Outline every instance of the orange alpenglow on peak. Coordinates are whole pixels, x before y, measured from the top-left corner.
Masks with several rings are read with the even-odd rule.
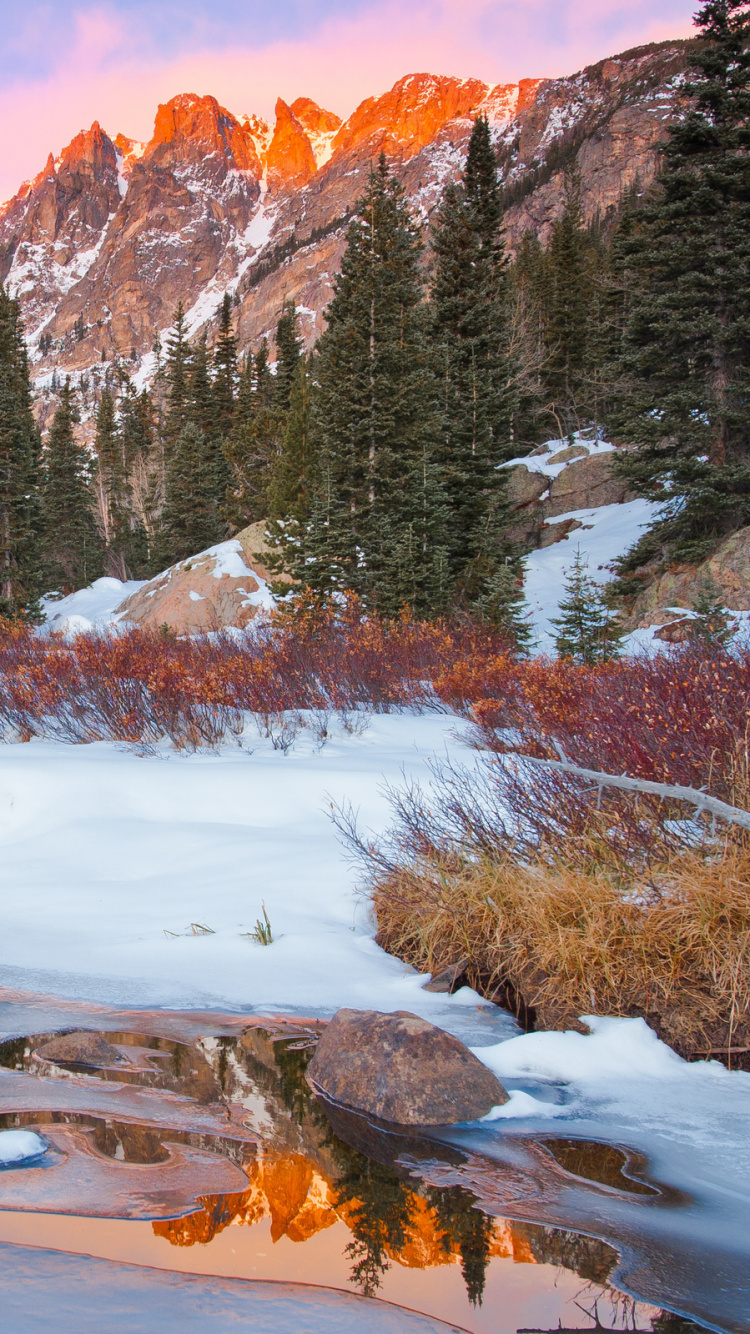
[[[302,186],[308,182],[317,170],[316,157],[309,137],[300,121],[286,102],[279,98],[276,104],[276,122],[273,137],[267,154],[267,168],[269,187],[277,189],[286,185]]]
[[[291,111],[297,119],[309,133],[315,134],[336,132],[342,125],[342,119],[334,113],[321,107],[310,98],[299,97],[291,105]]]
[[[334,150],[352,148],[369,141],[379,151],[402,158],[413,156],[429,143],[448,120],[468,115],[479,107],[489,91],[488,86],[479,80],[467,80],[427,74],[412,74],[398,81],[391,90],[379,97],[365,99],[344,124],[334,140]]]
[[[180,162],[201,163],[214,154],[223,160],[226,168],[249,172],[260,178],[261,167],[252,137],[234,116],[219,104],[216,98],[210,95],[180,94],[158,108],[155,120],[153,137],[146,147],[144,156],[159,163],[176,164]]]
[[[57,164],[57,173],[63,172],[78,168],[84,165],[89,168],[96,174],[104,167],[113,168],[116,164],[115,148],[111,140],[101,128],[100,123],[96,120],[88,131],[82,131],[63,149]]]

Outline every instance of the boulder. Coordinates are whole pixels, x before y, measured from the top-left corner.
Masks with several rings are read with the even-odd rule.
[[[507,487],[507,495],[509,502],[514,509],[521,509],[532,504],[537,501],[545,494],[549,487],[550,481],[548,477],[541,473],[531,471],[523,464],[519,464],[505,470],[508,474]]]
[[[74,1063],[100,1068],[108,1068],[122,1062],[123,1058],[118,1049],[109,1043],[101,1032],[74,1032],[54,1038],[36,1051],[36,1056],[46,1061]]]
[[[551,482],[549,499],[545,504],[545,514],[548,518],[578,510],[599,507],[623,502],[629,493],[624,480],[615,474],[612,465],[613,453],[605,453],[577,459],[564,468]],[[554,461],[561,461],[559,453]]]
[[[226,627],[244,628],[261,610],[273,608],[273,599],[266,583],[268,572],[261,559],[266,546],[263,535],[264,523],[246,528],[232,540],[218,544],[197,555],[177,563],[143,585],[117,608],[118,618],[128,623],[156,628],[166,625],[177,634],[204,633]]]
[[[538,545],[542,548],[548,547],[566,539],[571,532],[584,527],[590,527],[590,525],[583,525],[580,520],[570,518],[557,522],[546,523],[542,529]]]
[[[508,1102],[508,1095],[494,1075],[456,1038],[409,1012],[386,1013],[339,1009],[321,1037],[307,1074],[312,1087],[334,1102],[397,1125],[438,1125],[474,1120],[485,1115],[494,1106]]]
[[[589,456],[589,451],[584,445],[576,445],[567,447],[551,455],[547,461],[551,465],[556,465],[571,462]]]

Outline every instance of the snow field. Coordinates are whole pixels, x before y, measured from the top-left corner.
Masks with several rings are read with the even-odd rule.
[[[368,906],[355,892],[356,873],[344,858],[330,814],[332,802],[352,801],[367,828],[383,829],[390,819],[382,781],[400,782],[404,774],[425,777],[428,756],[459,745],[450,735],[457,722],[452,716],[403,714],[375,715],[363,735],[351,735],[338,727],[322,747],[304,730],[286,756],[249,724],[242,747],[216,754],[177,754],[168,747],[146,758],[107,742],[76,746],[36,741],[0,747],[0,856],[4,872],[3,932],[0,947],[0,982],[112,1003],[296,1009],[326,1014],[341,1006],[414,1009],[428,1017],[467,1008],[475,1014],[479,998],[469,990],[450,999],[421,992],[423,979],[376,946]],[[266,904],[274,941],[266,948],[249,938]]]

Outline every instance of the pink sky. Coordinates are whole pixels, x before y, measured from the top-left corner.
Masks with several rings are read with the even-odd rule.
[[[119,131],[138,138],[150,138],[156,106],[179,92],[212,93],[236,115],[251,111],[271,117],[276,97],[309,96],[345,117],[365,97],[385,90],[404,74],[420,71],[478,77],[490,83],[572,73],[591,62],[642,43],[692,34],[693,0],[461,0],[373,0],[353,6],[350,16],[327,15],[321,3],[319,21],[308,19],[303,35],[297,35],[291,18],[286,32],[257,43],[246,25],[236,39],[204,37],[194,29],[181,51],[168,50],[153,36],[143,10],[128,13],[127,0],[101,5],[65,5],[66,27],[59,51],[50,53],[43,72],[31,70],[20,56],[16,71],[6,59],[0,93],[0,200],[11,196],[22,182],[42,168],[49,150],[56,154],[76,133],[97,118],[111,136]],[[39,26],[28,39],[43,42],[44,34]],[[36,5],[41,23],[45,6]]]

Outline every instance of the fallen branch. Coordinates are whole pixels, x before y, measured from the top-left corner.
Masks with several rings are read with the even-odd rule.
[[[684,801],[696,807],[699,812],[704,810],[725,821],[750,830],[750,812],[733,806],[694,788],[660,783],[631,777],[627,775],[614,775],[577,766],[566,760],[550,760],[512,752],[520,759],[552,771],[567,773],[590,781],[599,788],[607,787],[656,795],[665,799]]]

